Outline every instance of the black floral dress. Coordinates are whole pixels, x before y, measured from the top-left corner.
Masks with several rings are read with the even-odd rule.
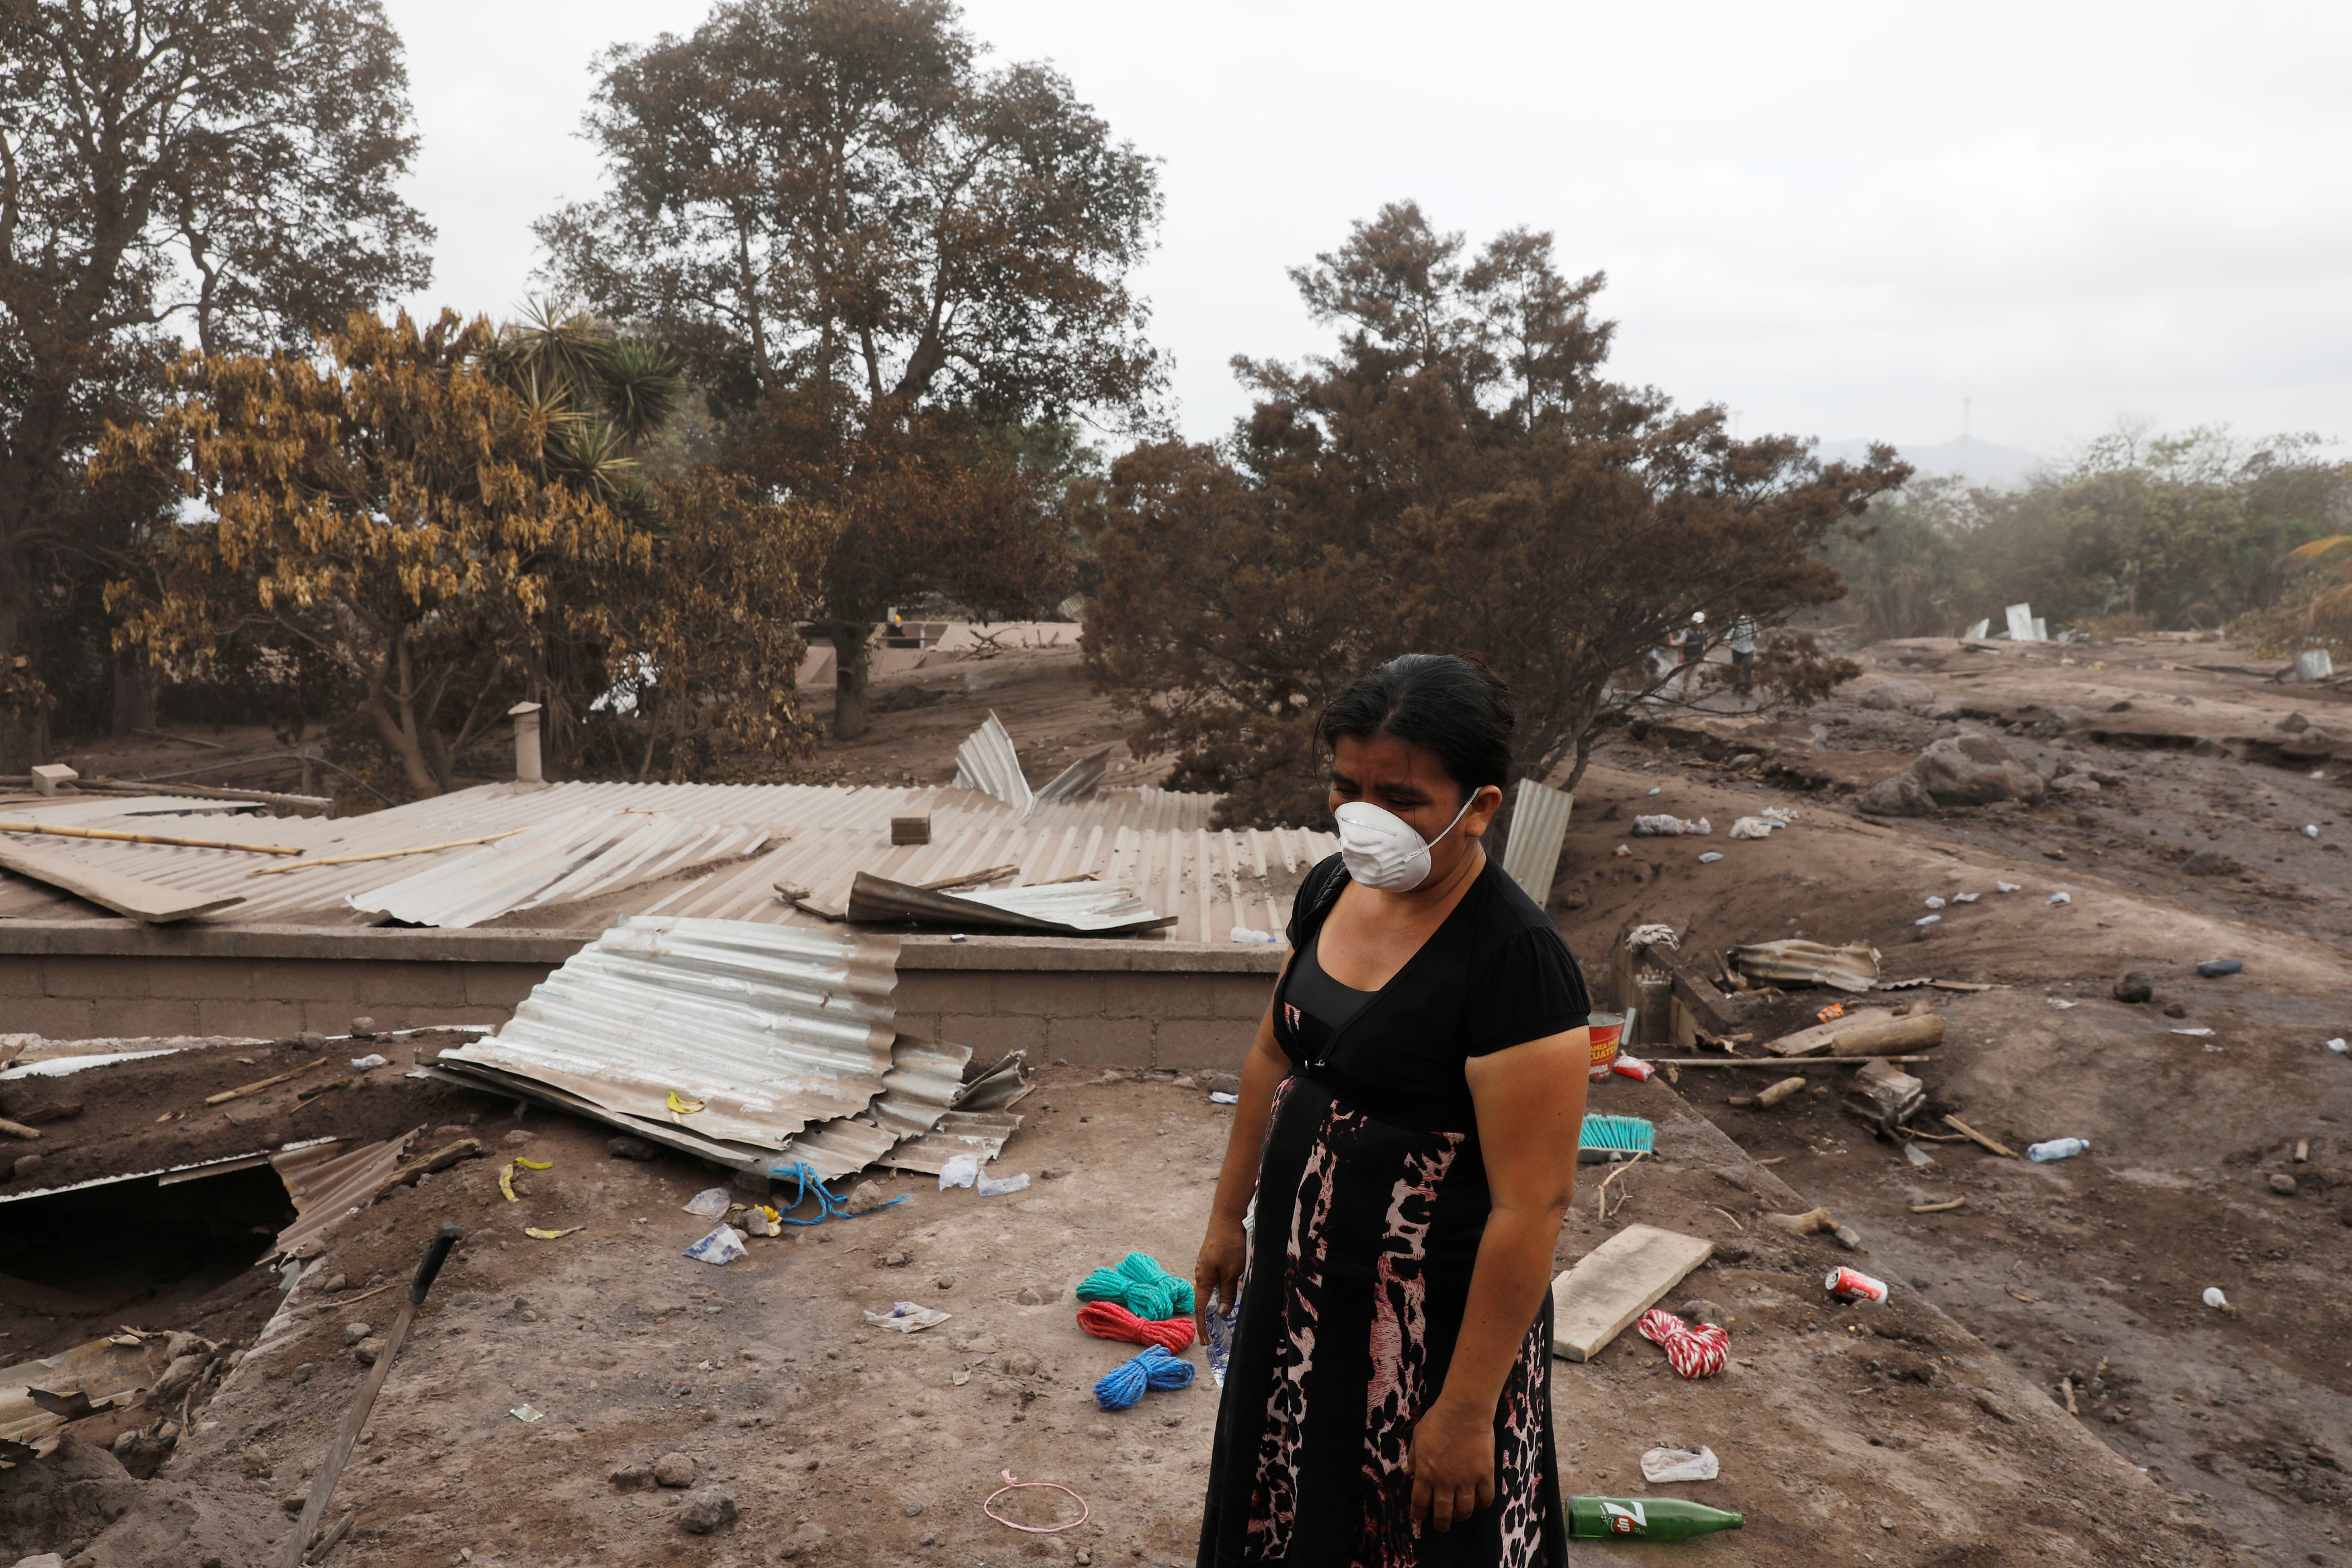
[[[1295,1069],[1278,1086],[1261,1157],[1247,1274],[1219,1413],[1199,1567],[1268,1563],[1358,1568],[1559,1568],[1568,1559],[1549,1414],[1550,1313],[1548,1297],[1510,1371],[1496,1414],[1496,1500],[1444,1533],[1411,1519],[1411,1479],[1402,1468],[1412,1427],[1440,1391],[1459,1329],[1490,1201],[1464,1067],[1465,1060],[1584,1025],[1590,1005],[1580,972],[1550,919],[1491,861],[1447,919],[1381,991],[1352,992],[1324,975],[1315,954],[1319,929],[1346,879],[1337,856],[1317,867],[1301,887],[1289,933],[1296,957],[1276,1000],[1276,1037]]]

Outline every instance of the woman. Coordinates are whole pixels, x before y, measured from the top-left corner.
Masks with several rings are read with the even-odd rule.
[[[1310,872],[1295,902],[1290,959],[1248,1056],[1233,1131],[1194,1277],[1198,1301],[1239,1302],[1199,1552],[1201,1568],[1239,1563],[1559,1568],[1567,1549],[1549,1422],[1549,1278],[1558,1233],[1572,1196],[1589,1060],[1587,992],[1549,917],[1488,859],[1480,842],[1502,800],[1513,718],[1507,691],[1483,668],[1452,656],[1408,655],[1379,667],[1333,701],[1320,724],[1343,851]]]

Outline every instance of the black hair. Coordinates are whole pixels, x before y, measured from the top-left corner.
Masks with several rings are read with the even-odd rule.
[[[1324,707],[1318,736],[1328,750],[1342,737],[1364,741],[1383,734],[1430,751],[1466,798],[1484,786],[1506,787],[1511,768],[1511,741],[1516,720],[1512,695],[1504,682],[1480,662],[1451,654],[1413,653],[1396,657],[1358,678]]]

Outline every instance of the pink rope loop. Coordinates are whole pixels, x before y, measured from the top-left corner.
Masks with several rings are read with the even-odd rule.
[[[1055,1533],[1076,1528],[1088,1521],[1091,1514],[1090,1503],[1072,1489],[1058,1483],[1019,1482],[1009,1469],[999,1472],[1006,1484],[983,1501],[983,1512],[997,1522],[1020,1531],[1041,1534]],[[1079,1503],[1082,1511],[1078,1519],[1061,1524],[1040,1527],[1018,1523],[995,1511],[993,1503],[1010,1490],[1030,1489],[1061,1490]]]

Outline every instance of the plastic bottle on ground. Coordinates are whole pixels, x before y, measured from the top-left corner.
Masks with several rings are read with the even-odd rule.
[[[2090,1145],[2087,1140],[2077,1137],[2069,1137],[2031,1145],[2026,1152],[2029,1159],[2037,1163],[2046,1163],[2065,1159],[2088,1152]]]

